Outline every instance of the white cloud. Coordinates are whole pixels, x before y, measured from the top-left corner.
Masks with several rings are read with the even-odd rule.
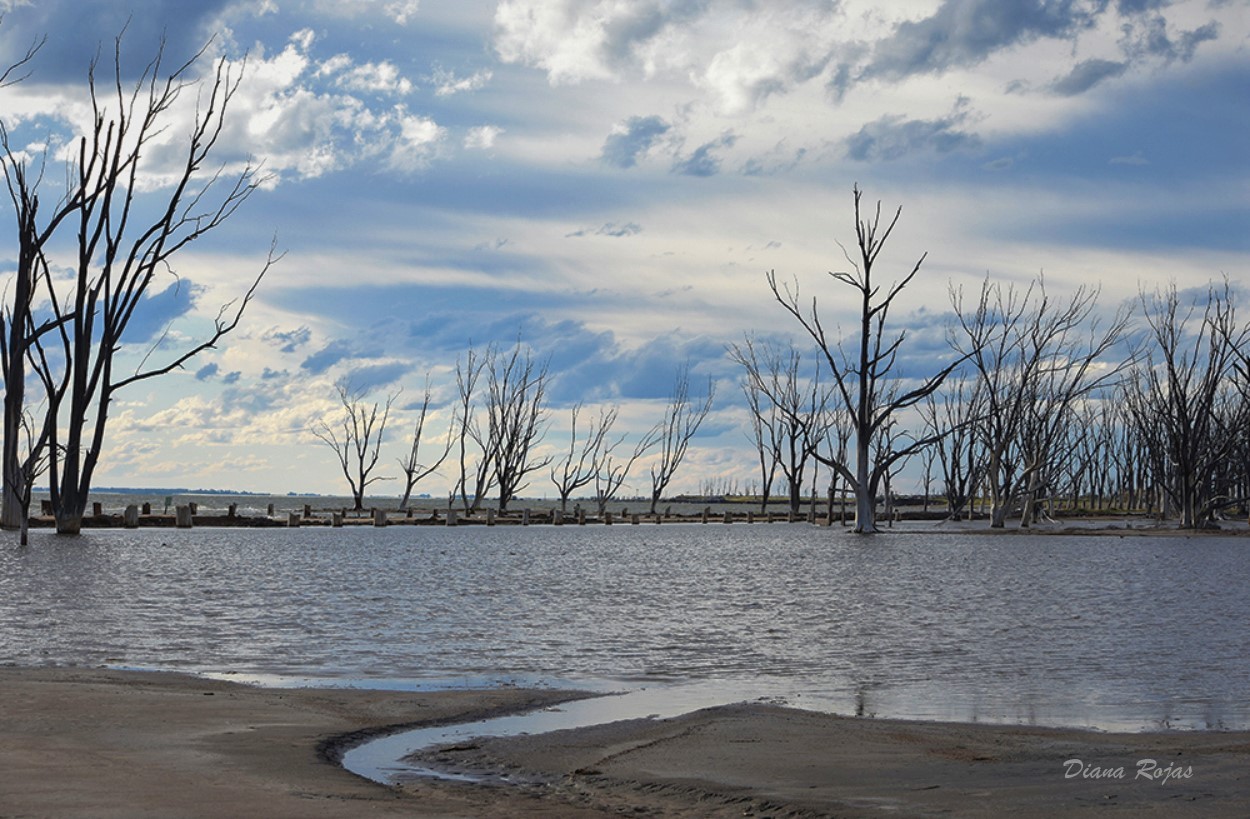
[[[487,125],[470,128],[464,140],[464,148],[483,150],[493,147],[498,136],[503,133],[503,129],[496,126]]]
[[[449,96],[459,93],[480,90],[492,79],[493,72],[487,69],[480,70],[467,77],[459,77],[453,72],[440,67],[436,67],[431,78],[432,83],[436,86],[435,93],[438,97]]]

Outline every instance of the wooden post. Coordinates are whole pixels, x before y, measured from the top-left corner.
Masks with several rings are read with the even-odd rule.
[[[747,515],[747,524],[754,524],[755,520],[754,514],[753,510],[748,510]]]
[[[193,514],[190,505],[179,505],[175,507],[175,520],[177,528],[192,528],[193,524]]]
[[[385,510],[379,509],[373,509],[373,525],[376,527],[384,527],[388,525],[387,514]]]
[[[530,522],[530,518],[531,512],[529,508],[522,509],[522,526],[529,526]]]
[[[138,527],[139,510],[137,505],[133,504],[126,506],[123,517],[123,524],[125,528],[133,529]]]
[[[145,516],[151,515],[151,506],[150,502],[143,502],[141,509],[141,514]]]
[[[489,507],[486,511],[486,526],[496,526],[496,514],[495,509]]]
[[[269,517],[273,517],[275,513],[275,506],[272,502],[267,507],[267,514]]]
[[[50,500],[41,500],[41,516],[53,516],[53,511],[52,504]]]
[[[729,511],[725,511],[723,521],[726,524],[732,524],[732,513]]]
[[[654,520],[655,524],[660,524],[662,521],[662,516],[658,514],[656,514]]]
[[[92,502],[92,513],[94,517],[99,517],[103,515],[102,504],[99,502]]]
[[[305,504],[303,508],[303,518],[307,519],[311,518],[311,504]]]
[[[787,515],[787,522],[792,523],[796,522],[796,514],[794,510],[790,509]]]
[[[577,524],[584,526],[586,523],[585,509],[577,508]]]
[[[332,512],[331,519],[331,524],[333,528],[339,528],[343,526],[343,516],[341,512]]]
[[[237,503],[231,503],[228,507],[227,513],[228,518],[235,518],[237,515]]]
[[[291,528],[299,528],[301,524],[301,519],[298,513],[294,512],[288,512],[288,526]]]
[[[631,517],[631,525],[640,525],[640,515],[636,513]]]
[[[457,518],[457,510],[454,508],[449,508],[447,513],[446,526],[452,527],[458,525]]]
[[[710,512],[710,507],[705,506],[702,512],[701,521],[703,524],[707,524],[709,520]]]
[[[558,526],[562,526],[564,522],[563,512],[558,509],[553,509],[552,514],[552,524]]]
[[[613,514],[609,511],[605,511],[603,517],[603,521],[605,525],[611,525],[613,522]]]
[[[189,502],[187,505],[189,509],[192,516],[198,514],[198,503],[194,502]]]

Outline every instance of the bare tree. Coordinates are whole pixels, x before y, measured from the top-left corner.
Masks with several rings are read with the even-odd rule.
[[[604,459],[605,449],[614,446],[608,438],[619,414],[619,406],[601,408],[597,419],[592,419],[580,434],[577,427],[583,406],[580,402],[572,407],[568,451],[555,461],[550,473],[552,482],[557,489],[561,503],[561,512],[567,511],[567,502],[574,492],[593,483],[598,475]]]
[[[407,509],[413,490],[421,480],[437,472],[450,454],[454,441],[454,426],[448,430],[448,434],[442,450],[432,462],[425,464],[419,460],[424,431],[429,415],[432,393],[428,377],[427,378],[407,457],[397,460],[404,475],[404,488],[399,506],[400,509]]]
[[[657,425],[642,436],[631,451],[628,457],[619,457],[615,454],[618,447],[623,444],[627,436],[623,436],[603,447],[594,470],[595,495],[599,516],[604,514],[608,504],[612,502],[626,484],[629,475],[637,461],[644,456],[660,442],[661,427]]]
[[[518,341],[509,353],[504,354],[496,352],[488,356],[487,366],[486,435],[477,440],[483,451],[491,453],[495,471],[495,483],[499,491],[498,511],[506,511],[508,503],[528,484],[528,475],[546,467],[552,459],[535,457],[534,449],[542,442],[547,430],[546,387],[548,370],[546,364],[536,362],[531,351]]]
[[[1000,528],[1017,501],[1023,502],[1022,522],[1025,526],[1035,518],[1037,501],[1053,477],[1061,451],[1058,445],[1077,401],[1114,383],[1134,355],[1130,349],[1118,361],[1105,360],[1124,336],[1130,314],[1121,309],[1105,324],[1100,323],[1096,312],[1099,289],[1079,286],[1066,301],[1051,298],[1041,277],[1022,290],[984,281],[974,307],[965,305],[958,290],[951,293],[958,320],[950,335],[952,345],[971,361],[979,376],[978,397],[983,403],[978,429],[985,453],[985,474],[991,498],[991,527]]]
[[[689,365],[685,365],[679,372],[663,417],[658,426],[659,459],[650,467],[651,483],[650,512],[654,515],[661,496],[673,479],[687,451],[689,443],[711,410],[714,396],[714,385],[709,378],[706,396],[701,405],[691,400],[689,389]]]
[[[345,379],[335,385],[342,411],[341,415],[332,423],[323,420],[315,424],[309,431],[334,452],[342,472],[349,485],[355,511],[362,511],[366,489],[375,482],[392,479],[373,473],[380,458],[381,446],[392,405],[399,393],[390,393],[384,403],[364,401],[365,390],[353,390]]]
[[[47,391],[47,412],[59,420],[49,424],[49,487],[59,533],[78,533],[95,470],[102,452],[110,405],[115,392],[131,384],[174,371],[234,330],[265,273],[278,258],[271,247],[268,260],[242,297],[221,307],[208,336],[162,363],[150,364],[169,335],[161,336],[130,374],[115,373],[116,355],[127,342],[127,327],[159,272],[173,273],[172,260],[185,246],[225,223],[263,181],[250,164],[232,179],[204,166],[222,131],[228,104],[240,85],[238,72],[222,59],[203,83],[192,78],[192,71],[204,55],[202,50],[166,76],[162,48],[128,90],[122,76],[120,36],[113,55],[113,77],[102,87],[96,80],[97,59],[87,75],[92,124],[69,153],[63,199],[70,209],[58,226],[74,233],[72,255],[63,266],[74,272],[68,292],[50,296],[50,306],[60,345],[51,355],[37,336],[30,359]],[[142,193],[153,185],[152,169],[144,160],[161,152],[149,150],[158,136],[168,132],[178,98],[194,90],[199,99],[172,183],[151,194]],[[30,229],[42,235],[52,223]]]
[[[980,481],[983,469],[978,442],[977,431],[982,413],[979,394],[979,380],[957,377],[948,380],[941,390],[929,395],[920,409],[927,436],[934,437],[945,431],[945,435],[938,438],[930,449],[934,454],[942,482],[942,489],[947,505],[947,520],[960,521],[972,500],[973,491]]]
[[[792,512],[798,513],[802,500],[803,480],[811,457],[834,423],[834,414],[828,411],[828,392],[821,385],[818,368],[805,377],[801,352],[791,344],[783,350],[747,337],[742,346],[730,345],[730,356],[744,368],[746,374],[743,386],[753,417],[752,423],[756,442],[761,454],[761,467],[768,461],[773,469],[779,468],[787,482],[789,507]],[[765,445],[771,450],[765,459]]]
[[[493,348],[489,348],[486,355],[479,354],[471,345],[463,359],[457,358],[456,377],[458,393],[458,405],[454,424],[458,446],[458,479],[452,494],[459,497],[465,512],[475,511],[494,484],[494,452],[486,449],[481,450],[475,464],[470,461],[470,443],[486,439],[478,427],[478,384],[489,359],[493,357]]]
[[[959,357],[911,389],[899,390],[892,399],[885,398],[890,376],[906,336],[905,331],[890,335],[886,333],[887,318],[894,301],[918,273],[926,257],[922,255],[907,274],[884,291],[874,280],[874,266],[901,215],[901,207],[887,223],[882,223],[880,202],[871,216],[862,214],[862,193],[857,186],[853,189],[857,250],[855,259],[843,246],[844,255],[854,272],[830,272],[832,279],[855,290],[859,303],[859,331],[850,337],[856,347],[853,354],[845,353],[841,340],[830,337],[822,324],[814,297],[809,307],[801,299],[797,281],[791,285],[780,285],[773,271],[766,276],[775,299],[815,341],[834,379],[835,389],[852,421],[855,449],[855,469],[831,459],[821,461],[839,472],[856,496],[856,533],[877,533],[875,499],[884,476],[896,463],[934,442],[935,436],[917,437],[874,458],[873,440],[886,429],[893,416],[925,400],[964,359]]]
[[[1243,393],[1233,385],[1239,351],[1250,341],[1250,328],[1237,324],[1231,288],[1226,280],[1222,287],[1209,286],[1204,305],[1187,304],[1172,282],[1167,288],[1140,296],[1152,343],[1142,364],[1136,368],[1126,396],[1138,433],[1144,437],[1156,479],[1169,504],[1179,511],[1181,526],[1189,530],[1209,524],[1218,509],[1243,502],[1245,498],[1229,497],[1218,489],[1217,477],[1222,465],[1239,444],[1239,435],[1250,422]]]

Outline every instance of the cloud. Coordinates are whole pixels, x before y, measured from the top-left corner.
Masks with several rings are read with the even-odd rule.
[[[1050,86],[1051,92],[1061,96],[1074,96],[1085,92],[1105,80],[1115,78],[1124,74],[1128,67],[1128,63],[1097,59],[1088,59],[1076,64],[1067,75],[1054,81]]]
[[[844,141],[847,158],[860,162],[896,160],[916,152],[934,152],[941,154],[977,147],[980,143],[979,136],[959,129],[969,118],[965,103],[961,101],[949,116],[931,120],[909,119],[896,115],[888,115],[865,125]]]
[[[877,43],[861,77],[897,80],[916,74],[940,74],[954,67],[977,65],[999,50],[1045,38],[1067,39],[1091,27],[1106,7],[1105,0],[1025,0],[1021,2],[1003,2],[999,0],[944,0],[937,10],[927,18],[899,23],[890,35]]]
[[[156,340],[172,322],[190,312],[194,306],[196,297],[203,290],[188,280],[180,280],[173,283],[161,292],[147,295],[140,300],[127,326],[125,341],[129,343],[146,343]]]
[[[375,388],[392,384],[410,373],[412,368],[409,362],[389,362],[368,365],[352,369],[345,378],[351,389],[367,392]]]
[[[309,342],[311,338],[311,329],[305,325],[294,330],[284,331],[273,328],[265,332],[261,339],[275,345],[282,353],[292,353]]]
[[[493,78],[493,73],[488,69],[482,69],[467,77],[459,77],[453,72],[439,66],[435,68],[430,80],[435,86],[435,95],[441,97],[449,96],[460,93],[475,91],[484,87]]]
[[[727,134],[715,140],[705,143],[697,148],[690,156],[683,159],[679,159],[672,165],[672,171],[677,174],[701,177],[713,176],[720,171],[721,159],[713,153],[716,149],[732,147],[738,139],[734,134]]]
[[[611,78],[619,70],[647,59],[647,52],[675,26],[703,15],[711,5],[710,0],[635,0],[625,3],[596,0],[501,0],[495,12],[495,49],[503,62],[515,62],[542,68],[553,85]]]
[[[219,373],[219,365],[215,363],[210,363],[200,368],[195,374],[196,380],[203,381],[211,379]]]
[[[672,127],[659,116],[632,116],[615,129],[605,140],[601,153],[601,159],[607,164],[624,169],[635,167],[641,156],[650,150]]]
[[[322,65],[318,73],[335,75],[335,86],[351,91],[374,94],[407,95],[413,91],[413,83],[401,75],[397,66],[390,62],[351,64],[350,58],[345,55],[339,55]]]
[[[643,229],[640,225],[634,222],[622,223],[608,222],[596,229],[583,229],[567,234],[565,238],[575,238],[590,235],[596,235],[620,238],[640,234]]]
[[[504,133],[504,129],[491,125],[471,127],[467,132],[463,144],[466,149],[486,150],[493,147],[498,136]]]
[[[1221,30],[1219,23],[1213,21],[1195,29],[1174,34],[1170,32],[1168,23],[1162,14],[1154,14],[1126,23],[1123,27],[1123,35],[1120,42],[1121,49],[1131,57],[1151,57],[1170,62],[1188,62],[1192,60],[1200,43],[1216,40]]]
[[[323,373],[341,361],[353,356],[350,346],[345,341],[335,340],[315,353],[309,356],[300,364],[301,368],[314,375]]]

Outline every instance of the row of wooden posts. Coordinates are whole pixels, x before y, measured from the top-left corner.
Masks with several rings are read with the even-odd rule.
[[[586,525],[595,521],[609,526],[617,522],[638,525],[645,522],[659,524],[666,519],[707,524],[718,517],[726,524],[745,518],[746,523],[798,522],[805,519],[809,523],[817,523],[816,510],[810,506],[805,516],[789,511],[782,513],[758,513],[750,509],[743,517],[727,510],[721,515],[714,515],[708,506],[697,515],[674,518],[667,509],[664,513],[630,514],[626,508],[618,514],[608,511],[597,517],[587,515],[584,509],[578,506],[570,516],[558,509],[535,512],[527,508],[520,511],[519,516],[503,516],[494,509],[486,509],[483,519],[453,508],[447,510],[443,519],[436,508],[424,522],[454,526],[471,523],[492,526],[502,523],[525,526],[537,523],[556,525]],[[199,505],[192,503],[175,505],[175,527],[192,529]],[[126,506],[122,518],[124,528],[138,528],[140,515],[148,516],[152,514],[150,503]],[[293,510],[287,514],[287,526],[294,528],[314,519],[311,505],[305,504],[302,513]],[[371,509],[370,516],[374,527],[383,527],[391,524],[390,513],[382,509]],[[346,510],[331,512],[331,527],[342,527],[347,517]],[[237,503],[228,506],[227,518],[237,518]],[[103,516],[102,505],[96,501],[93,505],[93,516]],[[50,501],[43,501],[43,514],[52,514]],[[268,504],[267,516],[272,519],[275,515],[275,504]],[[830,526],[835,518],[831,515],[820,520]],[[405,510],[405,519],[413,520],[414,510]]]

